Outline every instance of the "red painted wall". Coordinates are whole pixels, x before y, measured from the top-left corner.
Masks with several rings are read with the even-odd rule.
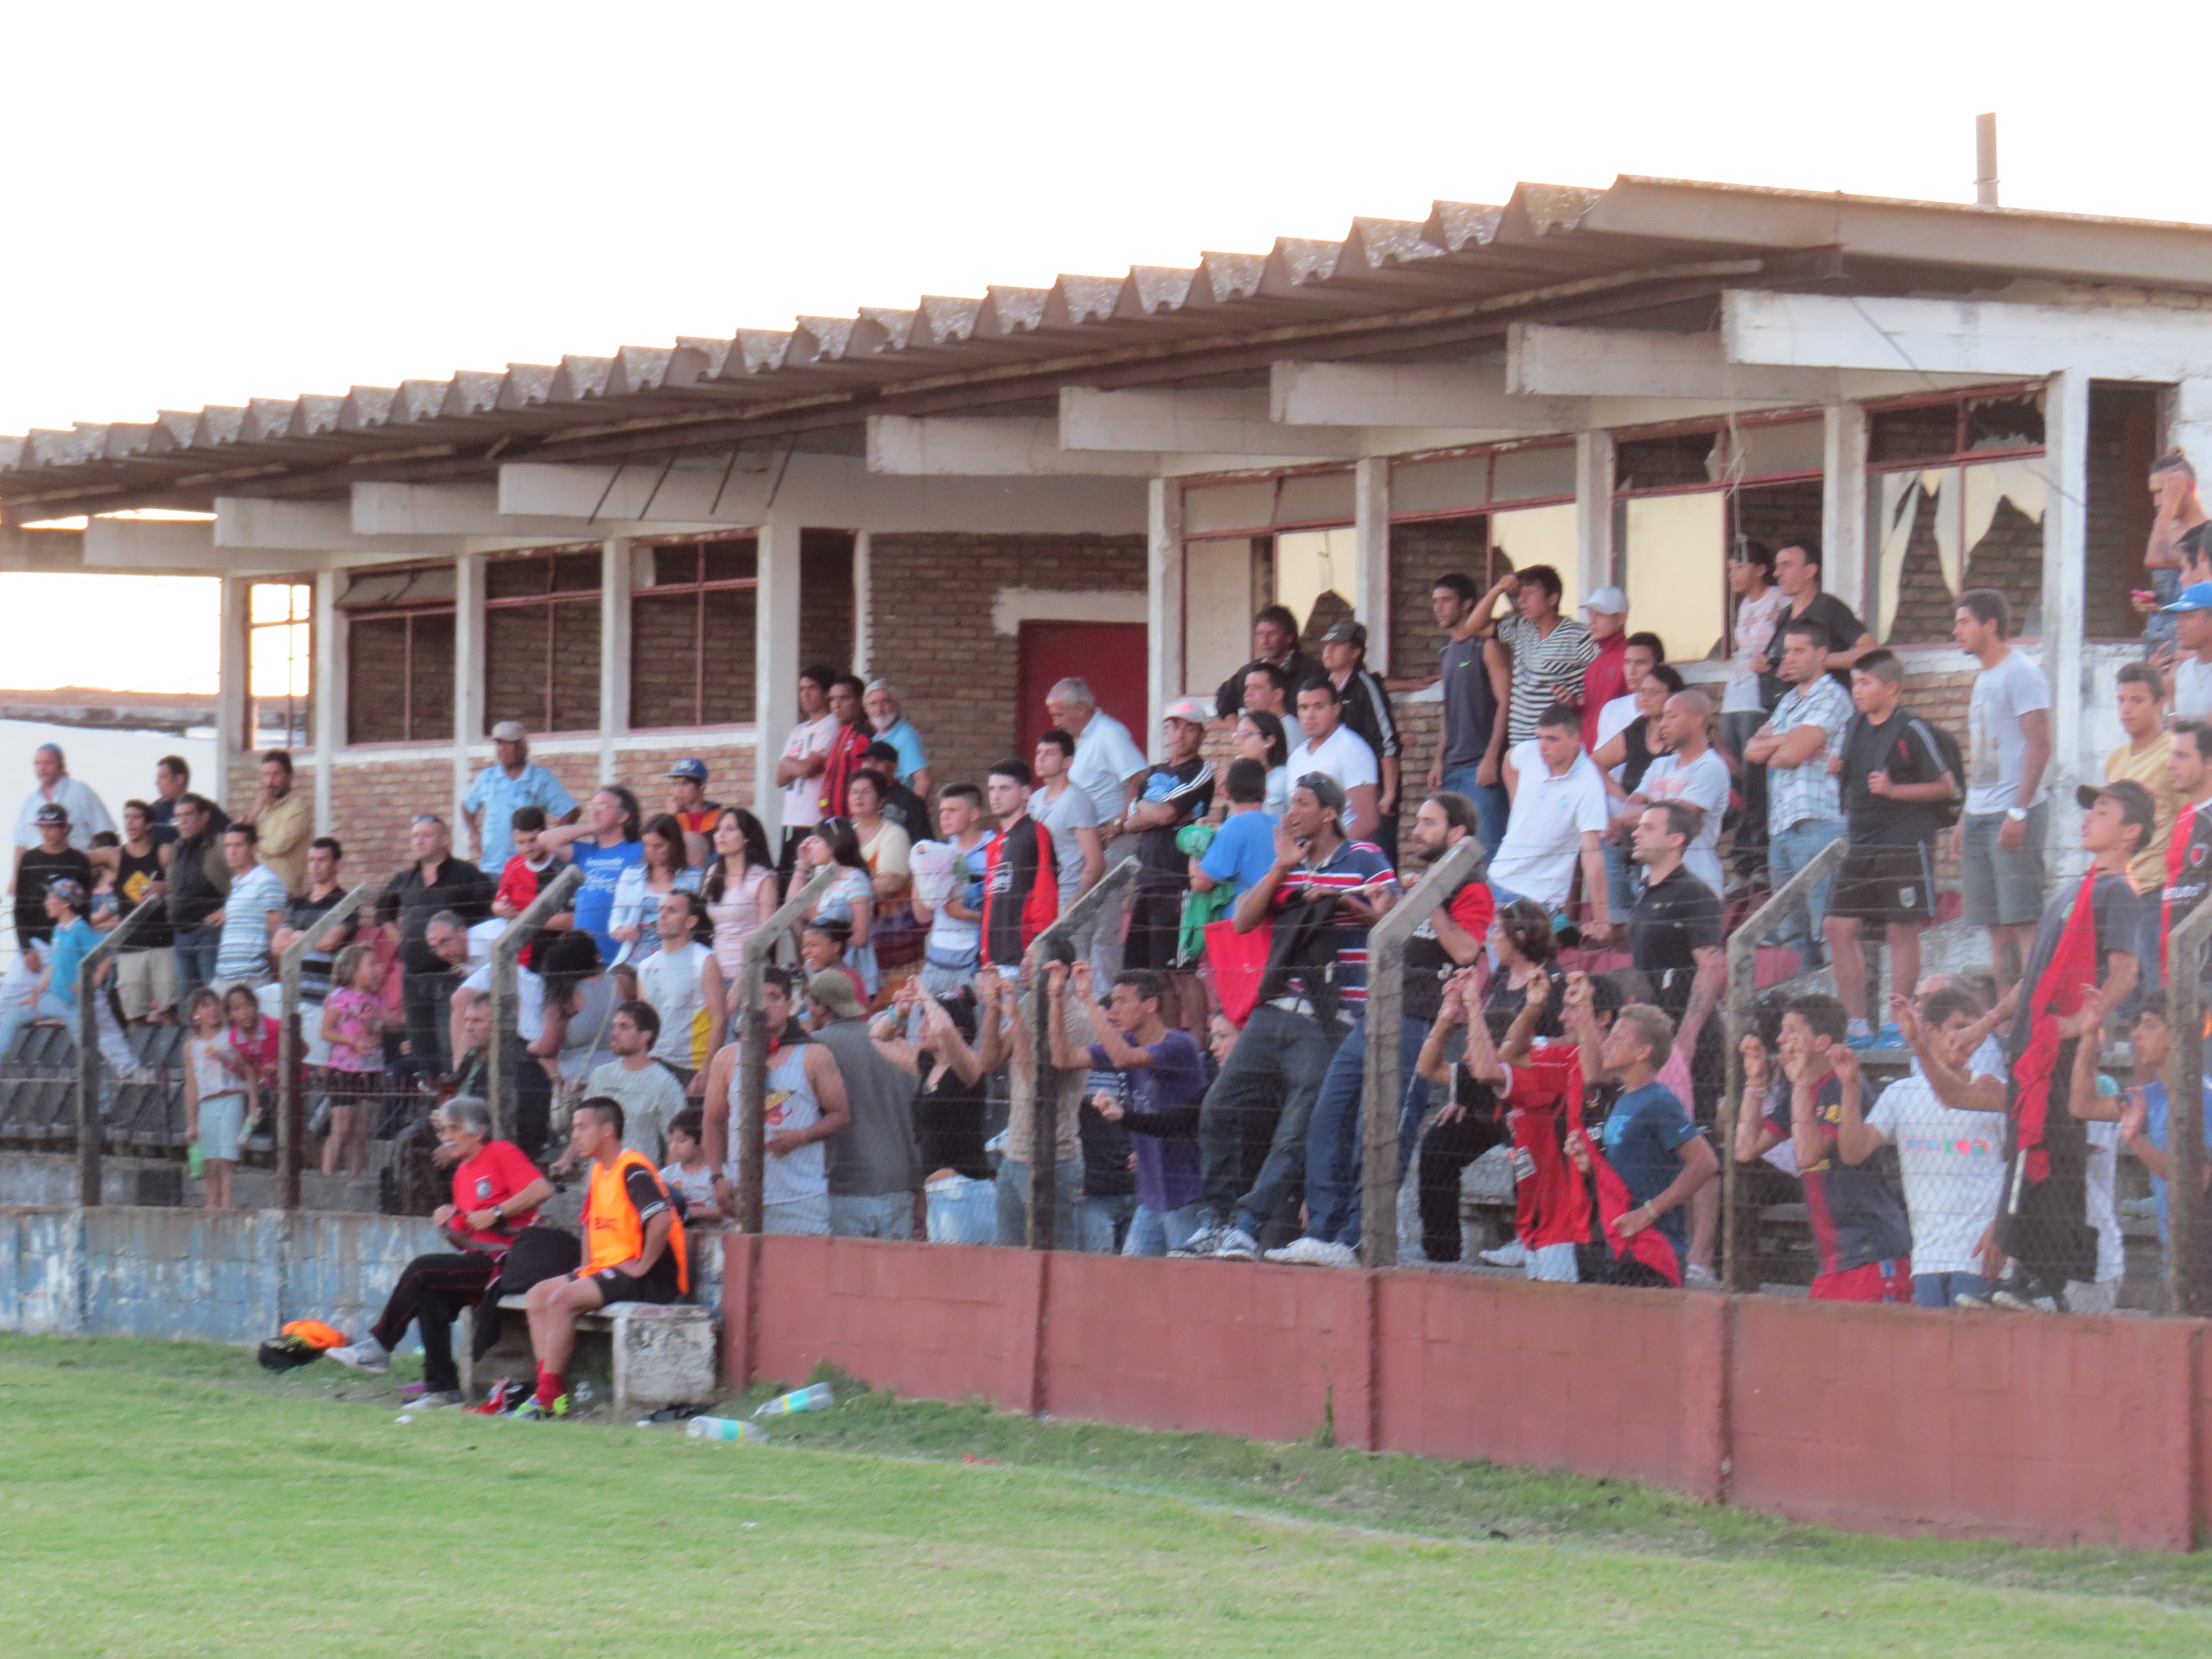
[[[1168,1430],[1204,1430],[1264,1439],[1305,1438],[1330,1420],[1340,1444],[1627,1478],[1850,1529],[2187,1550],[2212,1509],[2212,1391],[2203,1322],[1985,1316],[1539,1284],[1435,1273],[1340,1272],[862,1241],[730,1237],[725,1283],[726,1365],[732,1377],[800,1381],[823,1359],[899,1394]]]

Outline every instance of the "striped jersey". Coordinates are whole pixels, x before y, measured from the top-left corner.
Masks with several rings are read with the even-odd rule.
[[[1386,884],[1393,894],[1399,887],[1391,863],[1380,849],[1370,843],[1344,842],[1321,865],[1304,864],[1286,876],[1278,887],[1272,903],[1277,910],[1331,892],[1346,892],[1373,884]],[[1364,1005],[1367,995],[1368,926],[1340,909],[1336,919],[1336,991],[1341,1002],[1352,1008]]]

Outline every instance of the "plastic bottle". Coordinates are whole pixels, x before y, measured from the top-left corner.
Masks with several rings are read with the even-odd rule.
[[[767,1438],[765,1432],[754,1424],[739,1419],[725,1419],[702,1415],[690,1419],[686,1431],[689,1437],[706,1440],[745,1442],[764,1442]]]
[[[805,1412],[828,1409],[836,1403],[831,1384],[821,1382],[766,1401],[753,1414],[756,1419],[783,1416]]]

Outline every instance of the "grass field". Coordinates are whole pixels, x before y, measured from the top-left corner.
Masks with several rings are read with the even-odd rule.
[[[191,1345],[0,1337],[0,1652],[9,1656],[569,1656],[945,1654],[1296,1656],[1867,1655],[2192,1655],[2212,1651],[2212,1567],[2196,1559],[1865,1540],[1699,1506],[1643,1488],[1470,1465],[1046,1422],[858,1392],[821,1417],[791,1419],[766,1448],[711,1443],[623,1425],[532,1425],[430,1412],[400,1425],[391,1387],[320,1364],[270,1379],[241,1352]]]

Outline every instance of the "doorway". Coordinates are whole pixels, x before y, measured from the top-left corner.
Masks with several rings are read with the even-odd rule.
[[[1080,678],[1091,686],[1099,708],[1127,726],[1140,750],[1149,753],[1148,631],[1145,623],[1029,620],[1020,623],[1016,752],[1025,759],[1051,721],[1045,709],[1046,693],[1060,678]]]

